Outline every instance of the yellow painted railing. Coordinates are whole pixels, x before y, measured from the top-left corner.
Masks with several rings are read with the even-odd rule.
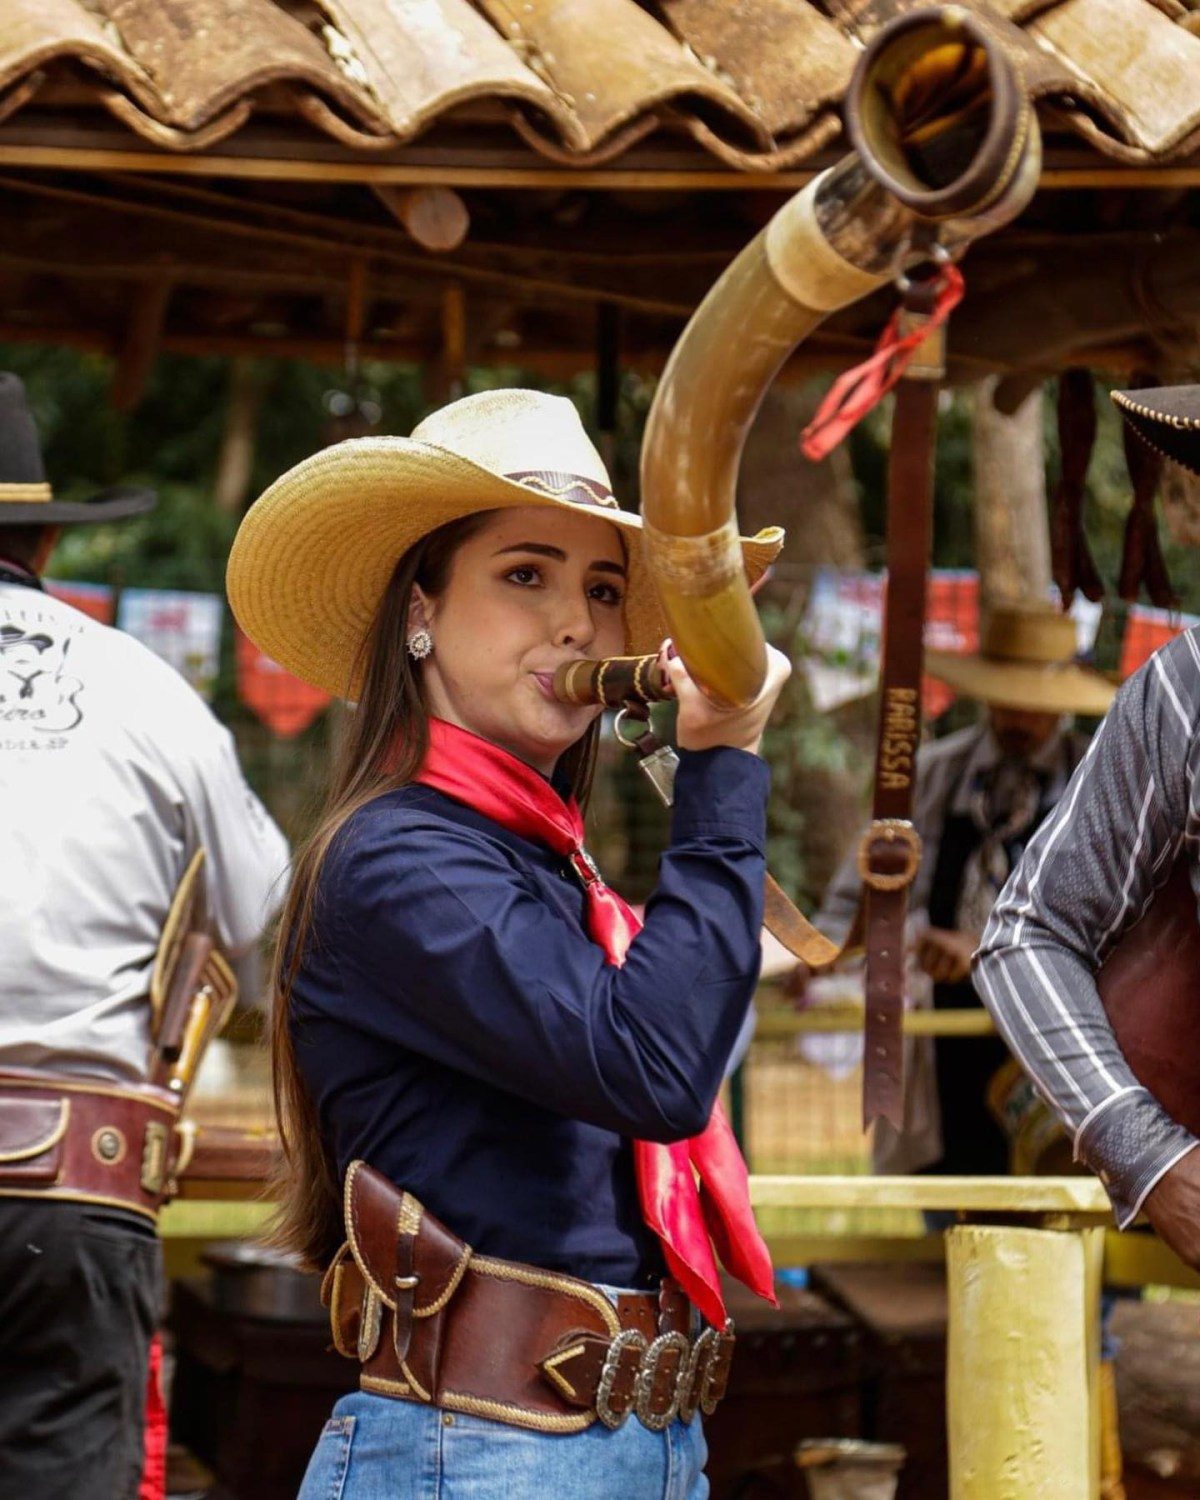
[[[817,1006],[797,1011],[780,1008],[760,1011],[755,1026],[755,1041],[779,1039],[799,1035],[819,1033],[853,1033],[863,1030],[864,1011],[860,1004]],[[989,1013],[981,1007],[959,1009],[907,1011],[902,1018],[904,1031],[907,1035],[937,1037],[961,1037],[994,1035],[996,1029]]]

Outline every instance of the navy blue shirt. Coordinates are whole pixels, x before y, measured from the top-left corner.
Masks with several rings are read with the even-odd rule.
[[[641,1287],[663,1272],[659,1246],[640,1216],[629,1138],[678,1141],[704,1129],[758,977],[763,898],[767,767],[756,755],[725,748],[681,755],[670,839],[644,923],[621,968],[611,966],[585,929],[585,893],[562,858],[438,792],[415,784],[381,797],[353,815],[332,845],[319,880],[314,936],[293,990],[293,1031],[298,1060],[341,1173],[354,1158],[366,1159],[479,1251],[613,1284]]]

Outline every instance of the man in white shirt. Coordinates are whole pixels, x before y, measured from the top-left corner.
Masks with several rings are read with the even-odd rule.
[[[155,503],[151,492],[121,489],[79,504],[53,500],[20,380],[0,373],[0,1329],[0,1499],[121,1500],[138,1492],[148,1346],[157,1322],[160,1272],[153,1203],[142,1195],[153,1126],[139,1110],[152,1059],[150,975],[171,898],[196,850],[204,847],[207,914],[216,940],[234,960],[253,949],[283,895],[288,859],[287,842],[241,776],[231,737],[179,675],[134,639],[100,624],[44,592],[39,579],[62,525],[134,515]],[[98,1100],[119,1111],[81,1147],[77,1137]],[[70,1163],[81,1149],[92,1173],[84,1180]]]

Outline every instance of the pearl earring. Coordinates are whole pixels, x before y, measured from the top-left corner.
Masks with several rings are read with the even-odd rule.
[[[409,655],[417,661],[427,658],[433,652],[433,639],[428,629],[422,625],[407,638],[406,644]]]

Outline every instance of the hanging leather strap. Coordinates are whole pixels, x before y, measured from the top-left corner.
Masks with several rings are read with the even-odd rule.
[[[1059,380],[1057,418],[1061,460],[1060,480],[1053,496],[1051,538],[1053,576],[1065,609],[1069,608],[1077,590],[1094,602],[1103,598],[1105,588],[1089,548],[1083,522],[1086,479],[1097,431],[1093,376],[1086,367],[1065,370]]]
[[[863,889],[861,914],[866,950],[863,1110],[864,1128],[880,1115],[899,1127],[902,1119],[903,1047],[902,1022],[908,893],[921,861],[921,840],[912,823],[916,761],[921,729],[921,685],[927,572],[930,552],[933,467],[940,369],[940,332],[932,336],[924,359],[910,366],[897,391],[890,460],[887,541],[888,569],[872,820],[860,845],[859,868]]]
[[[1154,503],[1161,478],[1164,460],[1162,454],[1145,442],[1126,422],[1123,426],[1123,447],[1133,494],[1133,502],[1126,524],[1118,587],[1119,598],[1128,603],[1136,603],[1143,583],[1152,604],[1161,609],[1178,610],[1179,601],[1170,580],[1158,530]],[[1131,389],[1159,385],[1158,378],[1140,371],[1131,382]]]

